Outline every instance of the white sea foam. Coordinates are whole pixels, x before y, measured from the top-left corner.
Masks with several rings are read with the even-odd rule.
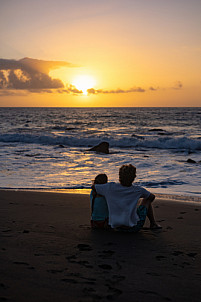
[[[192,151],[201,150],[201,139],[197,138],[194,139],[186,137],[172,138],[167,137],[151,138],[146,138],[143,140],[131,137],[126,136],[116,137],[110,137],[103,135],[92,136],[88,136],[84,135],[79,137],[73,135],[61,135],[29,134],[31,133],[25,134],[13,133],[11,134],[4,134],[0,135],[0,142],[9,143],[19,143],[53,145],[63,145],[67,147],[91,147],[103,141],[107,141],[111,148],[147,148],[170,149],[182,150]]]

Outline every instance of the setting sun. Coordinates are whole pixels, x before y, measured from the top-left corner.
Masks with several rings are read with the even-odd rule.
[[[91,88],[94,88],[94,86],[96,83],[95,79],[92,77],[88,75],[78,75],[80,76],[76,76],[73,80],[72,83],[78,90],[82,90],[83,94],[86,95],[87,95],[87,90]]]

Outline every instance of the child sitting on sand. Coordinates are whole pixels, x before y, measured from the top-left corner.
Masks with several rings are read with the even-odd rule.
[[[91,211],[91,227],[94,228],[107,228],[108,226],[108,219],[109,215],[108,208],[106,200],[104,196],[98,194],[92,190],[90,195]],[[93,182],[93,186],[95,184],[106,184],[108,179],[106,174],[100,174],[96,176]]]

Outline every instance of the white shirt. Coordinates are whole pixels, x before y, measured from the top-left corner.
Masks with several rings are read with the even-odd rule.
[[[140,198],[148,198],[151,193],[142,187],[136,185],[132,185],[129,187],[123,186],[119,183],[110,182],[112,183],[100,184],[95,184],[95,188],[98,194],[103,195],[106,199],[108,205],[109,213],[109,223],[113,229],[118,226],[125,226],[132,227],[138,223],[139,219],[137,212],[137,203]]]

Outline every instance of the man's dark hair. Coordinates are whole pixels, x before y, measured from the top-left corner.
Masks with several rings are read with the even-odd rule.
[[[119,180],[122,186],[130,187],[132,184],[136,176],[136,167],[131,164],[127,165],[122,165],[119,170]]]

